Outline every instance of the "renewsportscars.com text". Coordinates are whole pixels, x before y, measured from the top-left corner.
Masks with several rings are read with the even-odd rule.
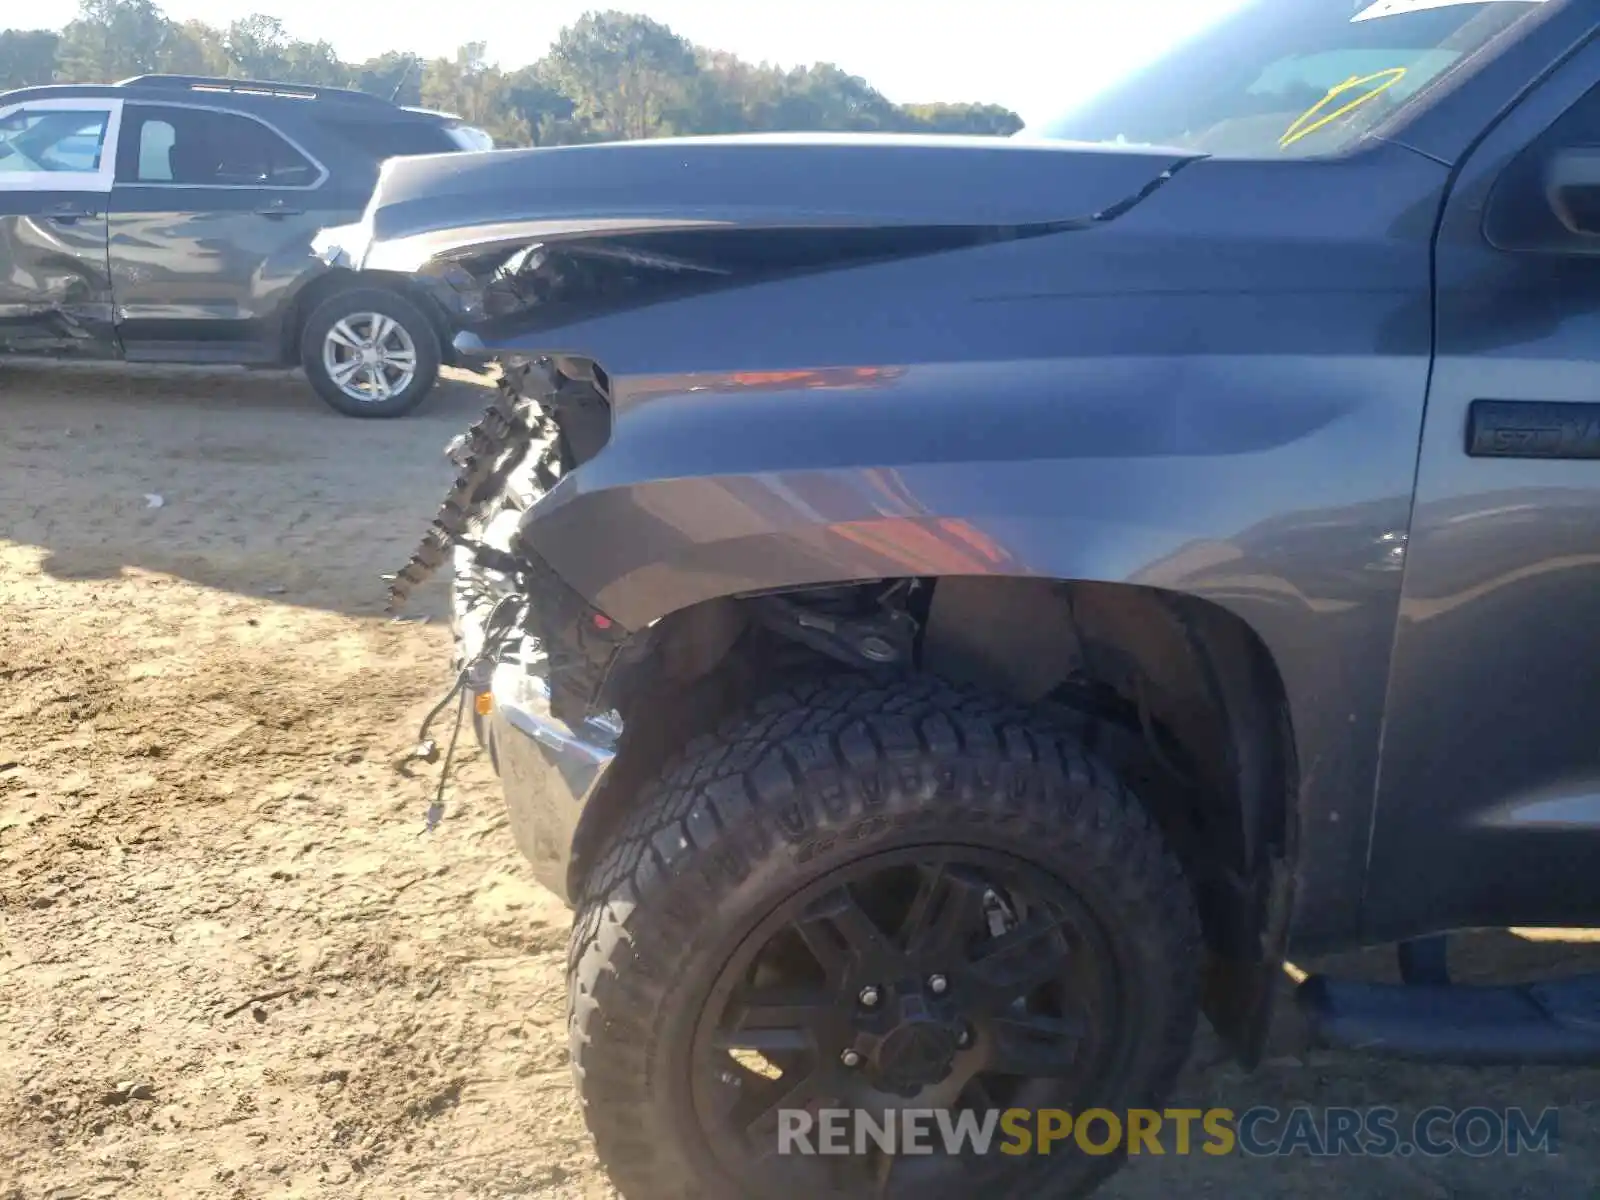
[[[1558,1153],[1559,1111],[1435,1106],[1404,1117],[1397,1108],[1291,1108],[1127,1110],[1088,1109],[1076,1114],[1060,1109],[963,1111],[911,1108],[876,1112],[846,1109],[780,1110],[778,1128],[779,1154],[826,1155],[864,1154],[875,1148],[889,1154],[991,1154],[1019,1155],[1060,1153],[1152,1155],[1343,1156],[1489,1156]]]

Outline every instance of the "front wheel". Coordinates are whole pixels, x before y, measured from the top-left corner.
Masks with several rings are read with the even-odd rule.
[[[1151,818],[1117,778],[1069,731],[927,679],[887,685],[852,678],[783,693],[691,748],[642,799],[583,884],[569,965],[571,1054],[587,1121],[612,1179],[628,1199],[708,1197],[1066,1197],[1086,1194],[1120,1162],[1097,1127],[1088,1154],[1069,1139],[1027,1154],[987,1116],[1009,1110],[1158,1109],[1187,1053],[1197,1015],[1200,936],[1192,892]],[[949,1150],[945,1129],[981,1131],[993,1131],[984,1153],[970,1139]],[[942,1119],[907,1125],[908,1114],[929,1108]]]
[[[436,380],[441,360],[440,339],[425,315],[405,297],[383,288],[355,288],[335,293],[312,310],[302,334],[301,361],[311,384],[328,405],[346,415],[360,417],[396,417],[408,413],[422,401]]]

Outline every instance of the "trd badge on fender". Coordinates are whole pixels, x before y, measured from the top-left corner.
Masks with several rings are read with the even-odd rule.
[[[1570,459],[1600,459],[1600,403],[1477,400],[1472,403],[1468,419],[1467,450],[1469,456],[1483,457]]]

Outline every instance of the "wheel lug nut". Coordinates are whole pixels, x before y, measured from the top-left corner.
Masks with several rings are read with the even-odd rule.
[[[841,1061],[844,1066],[852,1068],[857,1067],[861,1061],[861,1056],[855,1049],[845,1049],[841,1055]]]
[[[859,994],[859,1001],[864,1007],[871,1008],[876,1006],[880,999],[880,993],[877,987],[869,985],[863,988]]]
[[[945,976],[941,974],[934,974],[929,977],[928,982],[929,989],[936,995],[942,995],[948,990],[948,982]]]

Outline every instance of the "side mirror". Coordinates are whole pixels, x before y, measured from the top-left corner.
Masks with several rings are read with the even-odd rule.
[[[1483,233],[1489,244],[1502,251],[1579,258],[1600,258],[1600,145],[1542,145],[1537,143],[1516,157],[1493,184],[1484,202]]]
[[[1545,172],[1545,196],[1551,211],[1564,228],[1572,234],[1582,237],[1600,237],[1600,145],[1558,149],[1547,160]]]

